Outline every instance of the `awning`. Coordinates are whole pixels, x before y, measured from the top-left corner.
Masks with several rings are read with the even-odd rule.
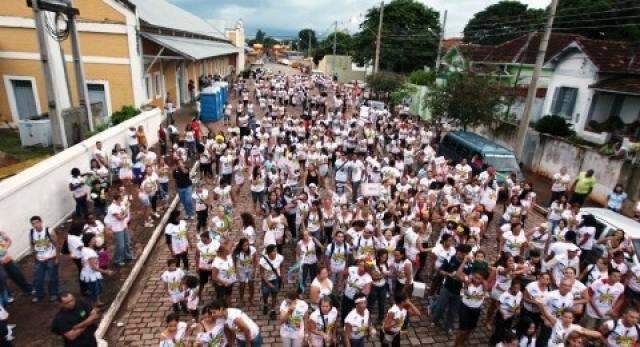
[[[184,37],[168,36],[142,32],[141,36],[148,39],[189,59],[194,60],[200,60],[208,58],[222,56],[239,53],[242,50],[229,43]]]
[[[640,97],[640,76],[635,76],[631,75],[625,77],[613,78],[602,80],[596,83],[589,86],[591,88],[595,90],[606,92],[616,93],[620,94],[639,95]]]

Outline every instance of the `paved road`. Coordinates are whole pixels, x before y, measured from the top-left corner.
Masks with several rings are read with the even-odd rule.
[[[106,337],[111,344],[119,346],[150,346],[157,345],[159,335],[162,330],[165,316],[171,312],[171,305],[164,284],[159,278],[166,267],[166,260],[172,257],[164,242],[160,241],[155,247],[146,267],[127,301],[114,322],[123,322],[123,327],[112,326]],[[448,346],[453,344],[453,336],[447,336],[444,331],[430,325],[428,319],[412,318],[407,332],[402,339],[402,345],[411,346],[431,345],[436,346]],[[259,325],[264,339],[264,346],[268,347],[280,345],[278,324],[262,314],[259,302],[240,302],[236,288],[232,300],[233,305],[246,311]],[[248,187],[245,186],[234,209],[233,228],[239,233],[241,229],[240,214],[245,211],[252,211]],[[468,346],[487,346],[490,333],[483,325],[485,318],[481,317],[480,325],[468,341]],[[496,225],[490,227],[489,237],[484,246],[491,259],[495,259],[496,250],[494,232]],[[285,260],[285,269],[290,266],[294,257],[293,246],[287,245],[284,252]],[[213,288],[209,285],[204,290],[201,303],[209,302],[214,296]],[[296,71],[281,65],[267,64],[272,71]],[[533,214],[528,222],[529,226],[542,222],[544,217]],[[193,245],[195,245],[195,224],[189,223]],[[287,284],[281,293],[286,293],[289,289],[293,289],[293,284]],[[426,300],[420,300],[419,305],[425,311]],[[195,264],[194,252],[190,253],[191,264]],[[259,245],[263,240],[260,232],[257,237]],[[190,317],[184,316],[183,319],[190,321]],[[211,182],[207,187],[212,188]],[[256,293],[255,298],[261,297]]]

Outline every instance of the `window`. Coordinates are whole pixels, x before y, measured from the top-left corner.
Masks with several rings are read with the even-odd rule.
[[[154,90],[155,98],[160,98],[163,96],[164,86],[164,80],[163,76],[159,73],[155,73],[154,76]]]
[[[555,89],[553,102],[552,107],[552,114],[560,116],[568,119],[572,119],[578,92],[578,88],[564,87],[560,87]]]
[[[146,98],[148,100],[152,99],[152,84],[151,77],[148,75],[146,75],[144,80],[145,84]]]
[[[107,117],[109,113],[109,105],[107,99],[105,84],[101,83],[87,83],[88,97],[90,102],[92,113],[95,116],[99,115],[103,119]]]
[[[9,105],[14,121],[27,120],[37,117],[41,113],[35,80],[35,78],[28,76],[8,76],[4,75],[4,83],[7,94]]]

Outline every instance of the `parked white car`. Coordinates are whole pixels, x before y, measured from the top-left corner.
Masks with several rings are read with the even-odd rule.
[[[638,262],[639,257],[637,256],[640,249],[640,222],[605,208],[581,208],[579,213],[582,215],[590,214],[595,217],[597,225],[596,226],[596,239],[600,240],[610,235],[615,231],[619,229],[623,230],[626,236],[631,239],[636,254],[634,257],[633,261]]]

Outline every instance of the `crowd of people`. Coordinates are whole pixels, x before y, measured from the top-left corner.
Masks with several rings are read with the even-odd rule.
[[[72,169],[69,187],[77,206],[66,240],[59,240],[37,215],[31,218],[30,240],[35,254],[33,286],[27,282],[14,262],[5,254],[2,263],[7,276],[36,303],[46,298],[61,301],[62,308],[51,328],[71,346],[90,346],[99,313],[103,278],[136,257],[131,247],[132,210],[139,213],[140,228],[155,227],[170,195],[169,182],[173,181],[181,207],[171,212],[163,232],[171,257],[162,276],[172,308],[160,337],[160,346],[169,347],[192,343],[199,346],[261,346],[261,327],[241,307],[233,307],[231,298],[236,290],[240,303],[261,304],[262,314],[279,323],[282,346],[362,346],[375,339],[385,346],[398,346],[412,316],[425,320],[455,338],[455,346],[464,346],[483,316],[492,346],[581,346],[596,342],[609,346],[632,346],[639,342],[640,265],[634,262],[634,247],[623,229],[600,235],[594,217],[579,210],[596,183],[592,169],[572,178],[564,169],[554,177],[547,221],[532,222],[537,197],[532,183],[514,174],[504,177],[476,160],[454,162],[438,154],[438,143],[448,126],[426,123],[408,113],[407,107],[374,107],[367,101],[380,97],[364,86],[343,84],[322,75],[286,75],[263,72],[231,83],[232,97],[225,108],[222,128],[208,129],[195,117],[182,131],[171,118],[158,129],[159,153],[148,147],[143,127],[130,129],[125,145],[117,145],[109,154],[98,142],[88,172]],[[79,293],[87,297],[90,304],[70,293],[58,294],[58,265],[60,253],[68,255],[77,266]],[[608,207],[619,212],[625,197],[621,186],[609,195]],[[2,308],[12,301],[6,286],[0,292]],[[0,309],[0,335],[6,332],[7,312]],[[12,244],[7,234],[0,233],[4,251]],[[250,196],[250,207],[238,208],[244,195]],[[234,227],[233,216],[240,216],[241,228]],[[208,286],[214,287],[214,298],[205,293]],[[285,283],[294,283],[293,290],[284,290]],[[197,162],[197,173],[189,168]]]

